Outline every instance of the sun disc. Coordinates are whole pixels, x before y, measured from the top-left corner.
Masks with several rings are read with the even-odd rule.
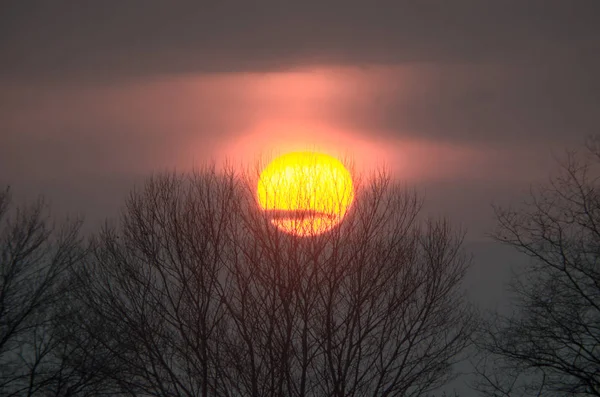
[[[271,218],[271,223],[284,232],[300,236],[310,236],[320,234],[330,230],[341,222],[352,203],[354,196],[352,178],[349,172],[339,160],[329,155],[311,152],[296,152],[283,155],[274,160],[261,172],[257,188],[258,205]]]

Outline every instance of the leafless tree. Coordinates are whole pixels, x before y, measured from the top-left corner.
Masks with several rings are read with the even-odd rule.
[[[516,209],[496,209],[499,227],[495,237],[498,241],[512,246],[531,258],[525,269],[521,269],[512,286],[515,302],[513,315],[507,316],[496,315],[483,331],[481,345],[484,351],[478,370],[480,377],[475,387],[490,396],[545,395],[600,395],[600,191],[598,167],[600,163],[600,152],[597,140],[591,139],[585,154],[569,153],[566,160],[561,163],[561,172],[550,180],[549,184],[534,191],[523,207]]]
[[[79,270],[79,279],[89,287],[81,293],[80,300],[85,303],[89,319],[88,332],[112,354],[122,390],[128,393],[167,396],[198,396],[215,395],[222,387],[221,358],[222,338],[227,328],[226,308],[221,289],[228,277],[224,270],[224,264],[230,254],[228,230],[234,216],[235,182],[231,177],[220,178],[214,169],[188,178],[169,175],[150,179],[142,190],[131,194],[122,218],[122,229],[108,226],[100,233],[96,242],[93,259]]]
[[[234,240],[241,248],[231,271],[235,278],[230,309],[236,326],[233,343],[239,350],[233,361],[230,389],[237,389],[239,395],[268,396],[292,395],[305,396],[424,395],[449,379],[451,365],[466,344],[474,322],[459,293],[459,284],[466,270],[467,261],[460,249],[462,236],[453,234],[445,221],[417,222],[421,204],[416,195],[394,185],[388,175],[381,173],[362,185],[357,183],[357,198],[353,208],[340,227],[328,233],[308,238],[298,238],[281,233],[272,226],[270,219],[250,205],[243,207],[250,210],[242,216],[244,226]]]
[[[60,310],[69,289],[66,275],[70,267],[82,258],[84,252],[79,235],[80,221],[70,222],[56,228],[50,220],[47,206],[42,198],[31,206],[13,208],[9,189],[0,194],[0,394],[9,396],[14,395],[25,396],[46,394],[67,378],[62,370],[69,355],[63,349],[66,342],[65,337],[56,331],[66,314]]]
[[[80,271],[79,278],[88,285],[81,297],[90,318],[98,318],[102,325],[97,333],[93,326],[88,330],[114,357],[114,366],[121,366],[119,382],[124,392],[163,396],[424,396],[453,377],[451,367],[469,343],[475,320],[461,294],[461,283],[469,263],[461,248],[462,238],[446,221],[419,219],[421,204],[416,195],[394,184],[384,172],[356,186],[356,199],[341,225],[323,234],[301,237],[279,231],[272,223],[271,214],[257,208],[251,178],[229,170],[219,173],[212,167],[190,176],[164,175],[150,179],[142,190],[131,193],[120,226],[106,227],[97,239],[93,256]]]

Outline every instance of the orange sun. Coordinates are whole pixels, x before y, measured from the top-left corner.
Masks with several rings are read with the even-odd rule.
[[[271,219],[271,223],[284,232],[300,236],[310,236],[320,234],[330,230],[343,219],[354,198],[354,190],[351,175],[341,162],[332,156],[311,152],[294,152],[279,157],[272,161],[261,173],[257,188],[258,203],[262,210],[266,211]]]

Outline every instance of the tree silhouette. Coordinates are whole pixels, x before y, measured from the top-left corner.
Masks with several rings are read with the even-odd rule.
[[[80,221],[68,222],[57,228],[50,221],[48,207],[41,198],[31,206],[13,208],[10,191],[7,189],[0,194],[0,394],[7,396],[15,395],[28,396],[37,394],[52,395],[52,391],[74,381],[75,373],[65,370],[72,351],[67,346],[68,335],[58,332],[67,316],[66,300],[70,286],[67,281],[69,268],[82,259],[84,252],[79,236]]]
[[[122,393],[164,396],[423,396],[452,378],[451,367],[469,343],[475,320],[459,291],[469,261],[461,250],[462,236],[453,232],[445,220],[419,220],[420,206],[417,196],[393,184],[384,172],[356,186],[356,200],[343,222],[328,232],[304,238],[287,234],[273,226],[271,215],[257,209],[251,177],[230,170],[220,173],[210,167],[191,175],[164,175],[152,178],[128,199],[120,225],[106,226],[96,238],[92,254],[77,271],[78,282],[83,284],[78,297],[88,321],[87,335],[112,354],[107,373],[113,373]]]
[[[530,257],[530,262],[511,286],[516,297],[515,312],[512,316],[495,316],[482,332],[481,346],[485,352],[478,370],[480,375],[476,387],[487,395],[494,396],[537,395],[600,395],[600,269],[598,260],[600,253],[600,202],[597,166],[600,162],[600,147],[597,139],[590,139],[585,155],[569,153],[566,161],[561,164],[561,172],[546,186],[532,192],[530,200],[520,209],[496,209],[499,228],[494,237],[499,241],[514,247]]]

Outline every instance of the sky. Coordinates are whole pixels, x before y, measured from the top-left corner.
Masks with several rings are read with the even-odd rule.
[[[353,159],[364,172],[384,165],[399,182],[416,187],[426,198],[426,211],[446,216],[467,230],[467,239],[475,254],[470,281],[474,295],[494,306],[502,296],[502,282],[516,259],[487,239],[494,226],[491,204],[509,205],[525,198],[531,185],[546,181],[563,149],[579,147],[600,125],[600,23],[600,3],[596,0],[484,0],[342,1],[308,0],[289,2],[271,0],[137,1],[13,1],[2,2],[0,25],[0,185],[10,184],[16,197],[30,200],[44,193],[57,213],[84,214],[91,229],[108,217],[116,217],[128,192],[152,173],[175,169],[183,171],[211,162],[243,164],[272,153],[310,149]]]

